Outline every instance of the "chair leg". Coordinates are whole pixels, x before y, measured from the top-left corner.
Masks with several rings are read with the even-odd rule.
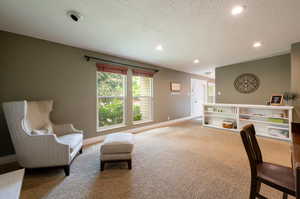
[[[79,149],[79,154],[82,154],[83,152],[83,148],[81,147],[80,151]]]
[[[68,166],[64,166],[64,171],[66,176],[69,176],[70,174],[70,165],[66,165]]]
[[[132,160],[131,159],[127,161],[128,165],[128,169],[131,170],[132,168]]]
[[[255,178],[251,178],[250,193],[249,199],[256,199],[256,196],[258,192],[257,193],[258,187],[258,183],[256,179]]]
[[[103,171],[104,171],[105,162],[104,161],[100,161],[100,170]]]
[[[261,186],[261,182],[259,181],[257,181],[256,189],[256,193],[260,193]]]
[[[286,199],[288,198],[288,194],[287,193],[283,193],[283,197],[281,198]]]

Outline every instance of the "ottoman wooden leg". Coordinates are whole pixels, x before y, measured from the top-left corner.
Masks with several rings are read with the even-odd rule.
[[[128,169],[130,169],[131,171],[132,167],[132,160],[130,159],[131,160],[127,160],[128,165]]]
[[[64,166],[64,168],[65,176],[69,176],[70,174],[70,165],[68,165]]]
[[[101,166],[100,170],[103,171],[104,171],[105,162],[101,160],[100,162],[101,162],[100,168]]]

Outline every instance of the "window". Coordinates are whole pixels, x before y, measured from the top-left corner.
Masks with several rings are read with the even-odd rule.
[[[133,72],[132,83],[133,107],[133,123],[136,123],[150,121],[152,120],[152,116],[153,98],[153,90],[152,92],[153,86],[153,78],[144,76],[135,76],[135,74],[139,74],[137,72]]]
[[[207,102],[210,103],[215,103],[215,84],[213,83],[208,82],[207,87]]]
[[[126,83],[125,85],[126,76],[122,74],[119,74],[107,72],[97,72],[97,82],[98,104],[98,128],[105,128],[123,124],[125,123],[125,93]]]
[[[106,130],[125,126],[125,124],[135,124],[137,123],[151,121],[153,113],[152,109],[153,105],[153,78],[154,72],[145,70],[136,69],[132,69],[132,74],[127,76],[128,68],[124,67],[101,63],[97,63],[97,113],[97,130]],[[132,85],[132,89],[127,89],[127,85]],[[131,115],[131,109],[133,117],[128,118],[127,115]]]

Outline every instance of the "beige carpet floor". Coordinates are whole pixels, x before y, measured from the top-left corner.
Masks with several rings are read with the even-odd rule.
[[[239,134],[207,128],[202,128],[199,122],[189,121],[169,127],[165,127],[151,130],[135,135],[135,145],[133,157],[133,170],[126,170],[126,164],[110,164],[102,174],[99,170],[99,150],[100,144],[89,147],[74,162],[71,168],[71,173],[69,177],[65,177],[63,171],[56,169],[36,170],[26,174],[20,198],[27,199],[43,198],[52,199],[79,199],[83,198],[116,199],[237,199],[248,199],[249,189],[250,171],[247,158]],[[268,139],[259,138],[259,142],[264,156],[264,160],[290,166],[289,143]],[[263,185],[262,193],[269,198],[281,198],[281,193]]]

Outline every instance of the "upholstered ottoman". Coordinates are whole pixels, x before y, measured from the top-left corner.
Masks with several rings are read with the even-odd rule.
[[[126,161],[128,164],[128,169],[131,169],[132,165],[131,155],[133,150],[133,135],[130,133],[114,133],[112,134],[107,135],[102,145],[101,144],[100,154],[101,168],[101,172],[102,170],[103,172],[105,163],[110,162],[121,162]]]

